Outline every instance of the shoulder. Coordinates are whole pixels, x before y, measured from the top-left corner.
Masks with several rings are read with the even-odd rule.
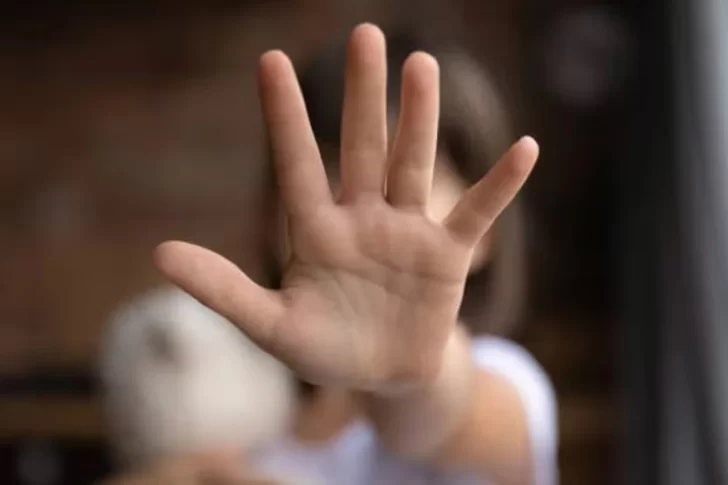
[[[555,394],[550,378],[535,358],[523,347],[511,341],[498,337],[472,337],[471,344],[473,358],[477,366],[482,369],[502,374],[507,378],[510,378],[517,387],[527,387],[529,395],[537,395],[547,405],[554,406],[556,401]]]
[[[525,348],[513,342],[497,337],[474,337],[471,342],[474,361],[479,368],[500,375],[508,380],[518,393],[523,404],[528,422],[534,462],[534,472],[540,477],[553,477],[553,480],[539,481],[533,482],[548,485],[556,483],[556,470],[558,442],[558,421],[557,398],[552,382],[543,368]]]

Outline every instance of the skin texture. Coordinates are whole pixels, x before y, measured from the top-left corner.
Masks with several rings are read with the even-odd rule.
[[[155,252],[156,267],[170,280],[240,327],[250,338],[308,381],[325,387],[353,390],[386,444],[399,454],[446,466],[471,468],[501,483],[525,483],[529,459],[522,406],[510,384],[475,369],[469,357],[468,338],[456,323],[466,278],[476,249],[494,221],[519,191],[535,164],[539,146],[528,136],[516,143],[484,178],[464,192],[442,221],[428,215],[436,156],[439,103],[439,68],[434,58],[420,51],[410,56],[403,68],[401,118],[393,141],[387,139],[385,40],[380,30],[370,24],[355,28],[349,44],[343,117],[339,197],[332,195],[290,60],[280,51],[267,52],[260,60],[261,99],[275,157],[279,187],[288,218],[290,253],[280,292],[259,287],[235,265],[207,249],[175,240],[160,245]],[[508,423],[507,431],[493,423]]]

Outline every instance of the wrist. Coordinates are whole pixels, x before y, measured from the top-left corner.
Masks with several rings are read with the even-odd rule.
[[[462,326],[456,324],[450,334],[440,356],[440,361],[436,371],[431,376],[399,385],[394,385],[386,389],[371,393],[376,398],[387,400],[418,399],[434,394],[450,394],[454,391],[467,386],[473,366],[470,345],[470,337]]]
[[[439,392],[443,389],[450,387],[453,380],[461,379],[466,368],[472,367],[472,364],[469,335],[461,325],[454,325],[441,351],[435,355],[421,361],[418,370],[408,373],[407,378],[397,379],[390,378],[381,383],[368,389],[359,390],[373,399],[389,401],[389,400],[418,399],[433,392]]]
[[[383,442],[396,451],[412,457],[426,457],[439,448],[457,429],[467,411],[471,398],[475,369],[471,356],[469,336],[462,327],[456,327],[450,336],[443,352],[441,365],[436,375],[428,381],[382,392],[372,392],[361,395],[364,408],[376,427]]]

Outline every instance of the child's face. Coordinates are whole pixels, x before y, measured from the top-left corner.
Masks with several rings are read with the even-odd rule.
[[[438,153],[433,178],[433,184],[428,209],[428,216],[437,221],[443,221],[468,188],[466,183],[452,168],[452,163],[447,155],[443,153]],[[481,241],[475,251],[471,264],[471,272],[482,268],[489,260],[491,236],[489,232]],[[332,191],[335,197],[338,195],[338,173],[329,173],[329,177]],[[338,158],[338,152],[321,146],[323,158],[328,160],[330,156],[332,160]],[[289,257],[287,239],[282,249],[284,253],[282,256],[284,261]],[[337,166],[334,164],[326,164],[330,166]]]

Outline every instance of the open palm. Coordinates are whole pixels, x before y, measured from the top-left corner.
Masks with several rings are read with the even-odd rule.
[[[439,76],[437,62],[425,53],[412,54],[403,67],[402,103],[398,131],[391,147],[387,139],[386,74],[384,35],[375,26],[364,25],[357,28],[350,39],[343,112],[340,197],[333,199],[292,65],[285,55],[274,50],[261,57],[260,74],[261,98],[275,156],[280,189],[288,215],[291,256],[284,275],[282,290],[276,292],[259,287],[227,260],[203,248],[180,242],[168,242],[157,248],[156,265],[172,281],[232,321],[260,345],[314,383],[381,391],[397,384],[427,380],[437,373],[446,343],[454,327],[473,250],[490,226],[519,190],[534,165],[538,149],[530,137],[519,141],[483,179],[469,189],[444,221],[434,221],[425,214],[431,188],[436,151],[439,109]]]

